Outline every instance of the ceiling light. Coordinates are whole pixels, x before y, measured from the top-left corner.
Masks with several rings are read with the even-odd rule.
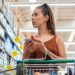
[[[36,2],[36,0],[29,0],[30,3],[32,3]]]

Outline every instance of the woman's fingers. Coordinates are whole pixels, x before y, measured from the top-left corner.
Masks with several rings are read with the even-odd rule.
[[[30,48],[32,49],[30,50],[36,50],[37,49],[36,45],[32,45]]]
[[[34,43],[30,43],[28,47],[29,47],[30,52],[32,52],[38,48],[38,46]]]
[[[39,42],[35,43],[37,42],[31,42],[31,44],[30,42],[28,46],[30,51],[31,52],[32,52],[36,50],[37,49],[38,49],[44,53],[45,53],[45,47],[43,43],[37,43]]]
[[[27,45],[30,47],[35,44],[32,42]]]
[[[41,43],[41,41],[34,36],[32,34],[31,39],[35,42]]]

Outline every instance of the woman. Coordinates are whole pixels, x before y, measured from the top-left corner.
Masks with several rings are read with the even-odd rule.
[[[43,4],[43,5],[36,7],[36,8],[33,12],[32,17],[32,21],[33,27],[37,28],[38,30],[38,34],[35,36],[32,35],[31,37],[31,41],[32,40],[29,44],[25,43],[24,54],[23,55],[23,59],[28,58],[42,58],[46,53],[46,56],[47,54],[46,59],[50,59],[48,60],[53,59],[59,59],[66,58],[66,56],[64,44],[62,38],[60,36],[56,35],[55,28],[55,24],[53,14],[51,9],[48,4]],[[42,74],[43,73],[37,72],[35,72],[34,75],[42,75]],[[26,50],[26,46],[28,46],[29,50]],[[57,75],[57,72],[56,72],[52,75]],[[43,74],[44,75],[45,75],[47,74]]]

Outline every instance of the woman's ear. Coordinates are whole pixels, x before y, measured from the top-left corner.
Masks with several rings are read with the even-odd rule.
[[[45,18],[46,23],[49,19],[49,16],[47,14],[45,17]]]

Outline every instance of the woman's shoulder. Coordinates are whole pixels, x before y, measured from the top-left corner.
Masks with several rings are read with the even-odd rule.
[[[56,42],[58,43],[63,42],[63,38],[59,35],[57,33],[56,38]]]

